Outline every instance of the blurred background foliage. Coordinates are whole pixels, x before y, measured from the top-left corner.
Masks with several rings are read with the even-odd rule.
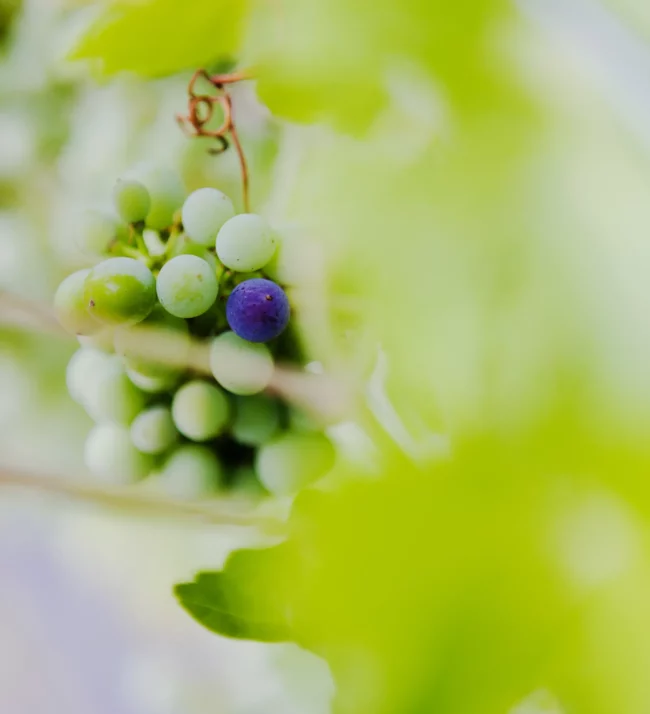
[[[212,184],[236,197],[239,181],[233,156],[207,157],[202,142],[187,142],[174,124],[192,68],[231,61],[254,70],[257,82],[237,89],[237,117],[252,166],[254,207],[277,223],[301,227],[285,249],[303,257],[296,283],[297,316],[312,353],[357,396],[353,420],[371,439],[367,459],[343,449],[338,469],[318,492],[299,495],[291,521],[291,534],[269,573],[265,552],[251,554],[250,565],[224,586],[229,608],[247,623],[266,612],[299,644],[325,658],[336,683],[335,712],[537,713],[642,714],[650,709],[650,686],[644,670],[650,655],[650,586],[648,520],[650,513],[650,161],[650,15],[642,0],[482,0],[351,3],[340,0],[205,0],[46,4],[28,0],[0,5],[4,59],[0,72],[0,284],[6,292],[45,302],[63,273],[83,263],[73,244],[79,209],[106,200],[115,177],[135,162],[151,158],[180,167],[188,189]],[[327,711],[331,685],[319,661],[286,646],[233,642],[211,637],[173,612],[168,586],[199,567],[214,568],[245,537],[108,516],[20,501],[42,538],[43,519],[57,536],[51,559],[101,587],[113,615],[142,623],[150,644],[161,636],[166,654],[175,635],[205,670],[201,686],[177,670],[182,705],[168,696],[133,710],[184,712]],[[2,458],[5,465],[80,472],[79,441],[88,424],[63,393],[63,365],[73,346],[10,327],[2,335]],[[259,673],[269,671],[281,694],[266,695]],[[148,697],[167,677],[136,680]],[[258,703],[240,701],[247,687],[262,692]],[[213,676],[223,689],[197,695]],[[23,543],[6,557],[7,567],[27,549]],[[22,534],[10,513],[3,528]],[[259,671],[250,665],[250,651],[260,658]],[[121,701],[109,711],[132,711]]]

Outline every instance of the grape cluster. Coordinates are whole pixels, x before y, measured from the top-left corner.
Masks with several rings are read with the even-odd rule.
[[[283,288],[263,273],[278,248],[279,238],[262,216],[236,213],[230,198],[214,188],[202,188],[182,198],[174,181],[153,174],[148,185],[132,178],[117,181],[112,199],[119,218],[89,211],[80,240],[82,249],[102,259],[91,268],[74,272],[61,283],[53,300],[60,323],[82,343],[67,367],[67,384],[71,397],[84,407],[96,424],[85,442],[85,463],[97,479],[127,484],[145,479],[172,497],[195,498],[226,488],[267,491],[280,495],[290,494],[327,473],[334,461],[334,449],[327,437],[287,404],[264,393],[272,380],[277,360],[302,362],[301,352],[290,326],[290,303]],[[207,348],[212,379],[191,368],[190,352],[198,345]]]

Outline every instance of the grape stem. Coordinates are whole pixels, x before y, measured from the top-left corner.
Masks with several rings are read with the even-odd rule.
[[[226,74],[209,75],[203,68],[195,72],[188,85],[188,112],[186,116],[177,115],[177,121],[187,136],[214,138],[219,145],[209,150],[214,155],[222,153],[228,149],[230,144],[229,139],[233,143],[239,162],[242,180],[243,204],[245,212],[250,212],[249,185],[249,173],[246,159],[233,118],[232,99],[226,88],[227,85],[246,80],[252,79],[252,75],[245,71]],[[206,126],[213,116],[215,105],[220,105],[224,117],[220,128],[209,130]],[[207,80],[218,92],[217,96],[197,92],[196,85],[199,79]]]
[[[203,522],[225,526],[254,528],[266,534],[282,534],[284,527],[281,515],[261,512],[259,508],[246,501],[233,498],[214,499],[210,502],[200,501],[179,501],[165,497],[139,493],[128,487],[102,487],[79,480],[65,479],[44,474],[38,474],[11,467],[0,469],[0,486],[40,491],[54,495],[68,497],[104,506],[159,516],[185,517]]]

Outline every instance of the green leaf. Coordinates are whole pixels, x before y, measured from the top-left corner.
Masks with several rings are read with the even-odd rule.
[[[127,70],[150,77],[167,75],[182,70],[202,67],[230,55],[238,49],[243,19],[246,15],[247,2],[243,0],[148,0],[144,2],[114,3],[96,20],[71,53],[70,59],[98,59],[101,72],[108,75]]]
[[[215,633],[232,638],[274,642],[288,641],[292,639],[291,629],[287,621],[287,602],[284,590],[269,587],[280,574],[288,546],[284,544],[269,549],[236,551],[230,556],[221,572],[202,572],[197,574],[194,582],[179,584],[173,590],[183,608],[197,621]]]

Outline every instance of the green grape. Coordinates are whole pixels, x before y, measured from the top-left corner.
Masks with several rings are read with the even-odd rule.
[[[74,353],[68,363],[66,370],[66,384],[70,395],[75,402],[83,405],[88,383],[98,373],[105,367],[105,362],[112,359],[109,355],[104,352],[91,348],[82,347]]]
[[[195,241],[203,245],[213,245],[219,231],[226,222],[235,216],[235,212],[232,202],[226,195],[214,188],[202,188],[193,192],[186,200],[182,209],[182,219],[185,232]]]
[[[96,363],[92,373],[87,375],[83,383],[83,389],[80,393],[80,401],[93,420],[97,422],[104,422],[108,421],[128,425],[143,408],[146,400],[144,393],[135,386],[127,375],[119,358],[115,356],[108,356],[106,360]]]
[[[220,488],[223,478],[222,468],[218,459],[210,449],[204,446],[196,445],[183,445],[178,448],[168,457],[160,471],[156,476],[156,483],[168,497],[190,500],[198,499]]]
[[[319,424],[315,418],[302,409],[294,408],[289,409],[289,426],[292,430],[299,431],[317,431],[322,430],[323,424]]]
[[[216,241],[217,256],[226,267],[239,272],[250,272],[259,270],[271,259],[276,249],[276,236],[266,221],[262,218],[254,214],[242,214],[236,216],[225,223],[219,232]]]
[[[150,270],[141,262],[132,258],[119,257],[107,259],[95,266],[86,278],[84,288],[84,300],[89,311],[95,319],[105,324],[120,325],[136,324],[145,318],[152,310],[155,304],[156,294],[155,279]]]
[[[159,274],[157,284],[157,292],[160,302],[167,311],[173,315],[184,318],[191,318],[205,313],[214,303],[217,297],[219,286],[215,273],[207,262],[193,255],[180,255],[172,259],[164,265]]]
[[[237,395],[251,395],[262,391],[270,384],[274,371],[274,363],[269,349],[263,343],[251,343],[244,340],[231,331],[228,331],[213,339],[210,351],[210,364],[213,375],[219,384],[227,390]]]
[[[256,395],[249,397],[241,397],[236,400],[235,417],[231,429],[233,437],[240,443],[251,446],[258,446],[268,441],[278,430],[280,423],[280,410],[277,402],[263,395]]]
[[[151,203],[149,211],[145,220],[147,227],[160,231],[168,228],[173,222],[175,212],[182,206],[185,196],[185,191],[180,176],[175,172],[162,167],[149,164],[145,164],[136,168],[129,177],[139,181],[148,189]]]
[[[262,485],[273,494],[280,496],[293,494],[327,474],[334,465],[335,455],[334,447],[327,437],[320,433],[305,433],[287,432],[261,447],[257,452],[255,468]]]
[[[172,315],[160,305],[156,305],[150,314],[136,326],[116,330],[114,343],[116,352],[121,355],[127,368],[147,377],[178,379],[184,370],[187,360],[190,346],[187,322]]]
[[[172,391],[178,383],[180,377],[179,373],[169,374],[165,376],[153,377],[142,374],[135,370],[126,367],[126,373],[130,381],[137,387],[144,392],[151,394],[160,394]]]
[[[143,411],[136,417],[131,426],[130,432],[132,441],[139,451],[149,454],[160,454],[170,448],[178,439],[178,432],[174,424],[169,408],[164,406],[156,406]]]
[[[86,279],[91,271],[84,269],[71,274],[59,285],[54,297],[54,308],[57,318],[64,329],[73,334],[89,334],[98,330],[100,326],[87,309],[87,303],[84,297],[84,288]]]
[[[103,481],[108,483],[124,485],[132,483],[146,477],[150,472],[153,466],[152,457],[138,451],[131,441],[129,430],[121,426],[110,423],[96,425],[92,430],[86,440],[84,451],[84,460],[87,468],[95,476]]]
[[[114,330],[111,328],[104,328],[91,335],[78,335],[77,340],[81,346],[95,349],[107,353],[112,353],[114,346]]]
[[[172,404],[172,416],[177,429],[181,434],[194,441],[203,441],[213,438],[222,432],[228,422],[230,414],[230,405],[227,397],[218,387],[200,380],[194,380],[181,387],[174,396]]]
[[[116,182],[113,192],[113,202],[119,216],[128,223],[136,223],[145,220],[151,208],[151,198],[147,189],[143,184],[135,180],[121,179]]]
[[[216,275],[217,267],[217,260],[215,255],[204,246],[191,240],[184,235],[178,242],[176,249],[174,252],[175,255],[194,255],[206,261]]]
[[[128,228],[115,217],[97,210],[88,210],[83,213],[80,229],[76,237],[76,242],[81,251],[87,255],[98,256],[106,254],[114,242],[125,240],[128,236]]]
[[[254,469],[252,466],[240,466],[234,470],[229,479],[229,490],[233,495],[237,495],[246,498],[259,498],[269,494],[260,482]]]

